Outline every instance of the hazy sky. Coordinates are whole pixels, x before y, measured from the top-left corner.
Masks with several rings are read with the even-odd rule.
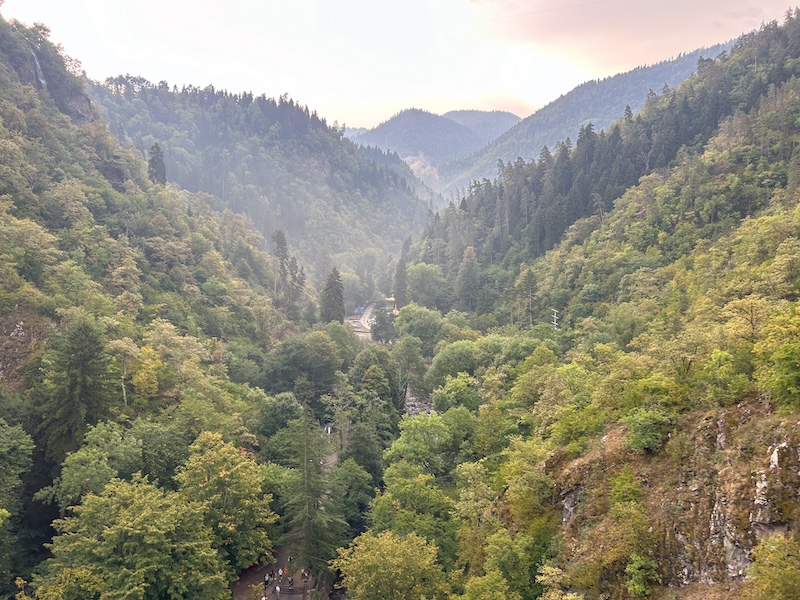
[[[126,73],[172,84],[213,85],[233,92],[250,91],[276,97],[285,92],[329,120],[353,126],[373,126],[405,108],[416,107],[438,113],[467,108],[510,110],[523,117],[584,81],[610,75],[734,38],[771,20],[781,21],[789,3],[779,0],[282,0],[6,0],[0,11],[6,19],[45,23],[52,31],[51,40],[63,45],[68,54],[81,61],[88,75],[95,80]]]

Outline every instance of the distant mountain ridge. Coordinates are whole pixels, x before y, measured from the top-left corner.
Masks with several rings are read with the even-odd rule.
[[[732,47],[732,41],[680,55],[674,59],[636,68],[630,71],[600,80],[589,81],[568,92],[510,128],[487,146],[468,156],[458,159],[438,170],[440,192],[466,187],[472,181],[497,176],[497,160],[512,161],[519,157],[528,160],[537,156],[545,145],[549,147],[569,137],[574,141],[580,128],[590,122],[598,133],[623,115],[626,105],[635,113],[641,109],[651,91],[661,91],[665,86],[676,87],[696,72],[698,60],[702,58],[715,58]]]
[[[455,161],[478,150],[520,121],[519,117],[508,112],[500,111],[454,110],[440,116],[425,110],[413,108],[401,111],[371,130],[352,136],[352,140],[358,144],[396,153],[408,163],[416,175],[433,188],[438,188],[438,169],[441,165]]]
[[[435,163],[439,164],[456,159],[481,147],[482,143],[480,137],[468,127],[448,118],[420,109],[412,108],[403,110],[374,128],[354,138],[354,142],[368,146],[374,146],[387,151],[397,152],[401,157],[422,156]]]
[[[487,144],[495,139],[522,120],[521,117],[507,111],[454,110],[446,113],[442,116],[469,128]]]

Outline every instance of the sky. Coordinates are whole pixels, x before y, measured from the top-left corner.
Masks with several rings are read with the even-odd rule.
[[[51,29],[51,41],[62,45],[67,54],[80,61],[88,76],[96,81],[121,74],[139,75],[155,83],[186,84],[277,97],[285,93],[332,123],[354,127],[372,127],[406,108],[421,108],[438,114],[457,109],[508,110],[523,118],[586,80],[602,78],[729,40],[773,20],[781,21],[789,5],[785,0],[283,0],[7,0],[0,0],[2,17],[30,24],[41,21]]]

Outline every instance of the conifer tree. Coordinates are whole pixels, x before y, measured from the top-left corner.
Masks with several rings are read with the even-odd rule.
[[[320,298],[320,318],[323,323],[336,322],[343,323],[345,314],[343,286],[340,274],[337,268],[334,266],[328,277]]]
[[[45,400],[41,408],[41,431],[46,445],[48,457],[60,464],[67,452],[76,450],[82,441],[88,427],[109,416],[111,400],[114,396],[111,375],[111,357],[106,353],[101,326],[91,317],[81,316],[75,323],[71,324],[64,333],[55,337],[52,347],[43,360],[44,370],[46,374],[43,384]]]
[[[398,261],[395,272],[393,287],[393,292],[395,300],[395,305],[397,309],[401,308],[407,304],[407,274],[406,263],[401,257]]]
[[[163,153],[158,143],[154,143],[149,150],[148,169],[148,177],[154,184],[161,185],[165,185],[167,180],[166,177],[166,169],[164,161]]]
[[[289,422],[288,431],[290,462],[293,468],[287,483],[285,498],[285,516],[288,526],[287,540],[300,564],[307,564],[315,570],[324,570],[338,547],[343,543],[347,524],[341,516],[341,508],[336,497],[330,493],[331,489],[324,470],[324,433],[311,412],[306,409],[300,419]]]
[[[469,311],[476,310],[478,294],[480,290],[480,272],[476,254],[473,246],[468,246],[465,250],[461,264],[458,272],[456,284],[456,290],[460,305],[465,309]]]

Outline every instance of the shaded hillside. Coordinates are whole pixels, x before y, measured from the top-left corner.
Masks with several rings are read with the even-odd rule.
[[[568,138],[575,140],[581,127],[592,122],[596,131],[607,129],[612,122],[620,118],[628,105],[634,113],[639,111],[652,91],[661,92],[665,86],[676,87],[697,70],[698,59],[714,58],[731,47],[728,43],[682,55],[675,59],[636,69],[601,80],[584,83],[526,118],[479,152],[444,166],[439,171],[440,191],[466,187],[470,181],[497,176],[497,160],[513,161],[520,157],[526,160],[537,157],[545,144],[552,149],[553,145]]]
[[[521,118],[509,112],[505,111],[454,110],[441,115],[469,128],[486,144],[492,141],[521,121]]]
[[[402,159],[396,152],[381,150],[379,147],[359,145],[359,153],[368,159],[379,165],[387,167],[397,173],[407,181],[414,191],[418,198],[425,202],[431,207],[443,205],[443,201],[441,196],[422,181],[412,170],[408,163]]]
[[[424,161],[436,165],[453,160],[482,146],[483,140],[468,127],[442,116],[418,109],[406,109],[376,127],[354,138],[355,143],[370,146],[375,146],[388,151],[396,152],[401,158]]]
[[[232,94],[209,87],[170,87],[164,82],[156,85],[137,77],[117,77],[91,86],[91,94],[109,120],[111,131],[132,142],[144,154],[157,142],[163,150],[168,180],[188,190],[212,193],[216,198],[215,206],[246,214],[266,237],[281,228],[305,263],[311,265],[314,278],[320,280],[331,267],[330,257],[357,249],[398,250],[401,242],[417,227],[428,206],[417,198],[404,177],[361,156],[354,145],[320,117],[285,96],[275,99],[249,94]],[[339,232],[348,230],[346,239]]]
[[[368,131],[368,128],[362,127],[345,127],[344,132],[344,136],[352,140],[358,136]]]

